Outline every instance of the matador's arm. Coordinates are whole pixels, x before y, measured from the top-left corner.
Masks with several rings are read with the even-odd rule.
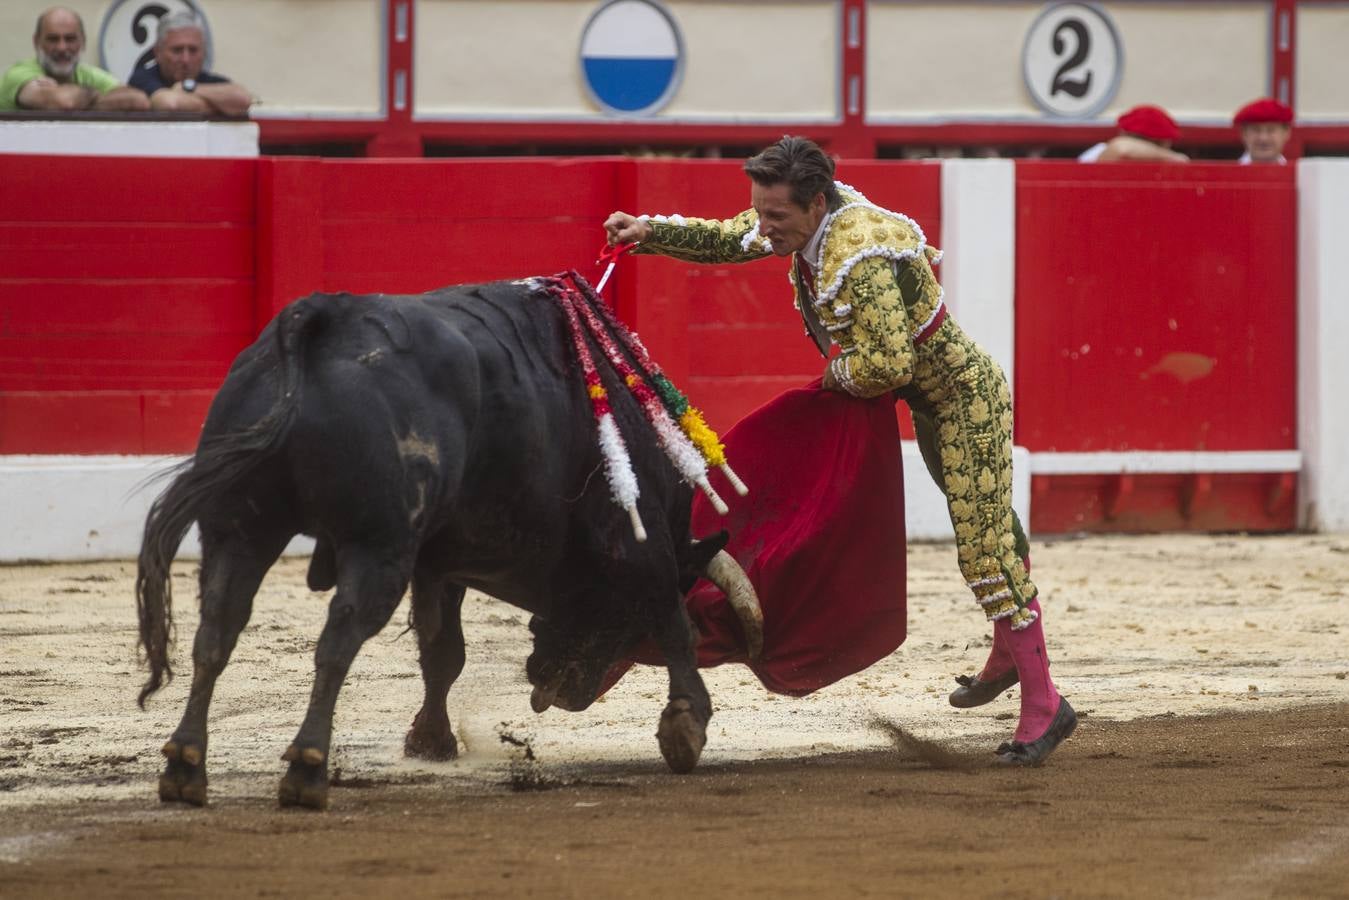
[[[915,358],[912,329],[907,310],[922,291],[937,289],[935,278],[925,258],[912,259],[895,262],[879,256],[860,260],[846,276],[833,302],[836,310],[844,309],[853,321],[841,342],[844,352],[829,362],[828,371],[832,381],[854,396],[870,398],[907,385],[913,379]]]
[[[651,236],[633,249],[636,253],[659,254],[694,263],[741,263],[763,258],[771,253],[771,248],[758,234],[758,216],[751,208],[729,219],[718,220],[704,219],[676,215],[641,217],[651,227]]]

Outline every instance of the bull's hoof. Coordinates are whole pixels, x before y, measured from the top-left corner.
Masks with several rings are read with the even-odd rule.
[[[670,702],[663,712],[657,734],[661,752],[672,772],[683,775],[695,769],[706,740],[705,724],[697,720],[689,700],[678,699]]]
[[[423,713],[419,712],[405,738],[404,752],[406,756],[436,761],[444,761],[456,759],[458,755],[458,743],[448,723],[439,728],[425,725]]]
[[[281,780],[278,790],[279,806],[286,807],[298,806],[319,810],[327,810],[329,787],[325,754],[316,748],[306,748],[302,750],[292,744],[283,755],[282,759],[290,763],[288,770]]]
[[[167,760],[166,768],[159,781],[159,796],[162,802],[181,802],[196,806],[205,806],[207,801],[207,778],[203,749],[195,744],[184,744],[171,740],[163,746],[162,751]]]

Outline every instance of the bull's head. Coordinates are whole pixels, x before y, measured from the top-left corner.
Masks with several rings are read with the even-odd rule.
[[[611,621],[602,626],[566,626],[535,616],[529,624],[535,639],[535,649],[526,662],[526,673],[534,689],[531,696],[531,705],[537,713],[554,706],[573,711],[583,710],[593,703],[611,666],[637,641],[648,634],[652,623],[633,620]],[[758,659],[762,648],[762,616],[754,590],[743,570],[724,549],[729,536],[723,531],[704,540],[691,542],[678,556],[680,593],[686,595],[700,577],[705,577],[725,593],[746,634],[750,660]]]

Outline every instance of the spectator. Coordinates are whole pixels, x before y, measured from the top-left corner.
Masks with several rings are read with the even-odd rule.
[[[1098,143],[1078,156],[1080,162],[1093,162],[1117,160],[1186,162],[1189,157],[1171,149],[1172,143],[1179,138],[1179,128],[1173,119],[1161,107],[1145,105],[1132,108],[1118,118],[1117,123],[1121,133],[1107,142]]]
[[[78,13],[63,7],[53,7],[42,13],[37,20],[33,40],[35,57],[12,65],[0,80],[0,112],[21,109],[44,110],[78,110],[92,108],[108,110],[146,110],[149,102],[143,92],[124,86],[110,73],[80,61],[85,42],[84,25]]]
[[[1240,128],[1246,150],[1239,160],[1241,164],[1260,163],[1286,164],[1283,150],[1290,137],[1293,112],[1289,106],[1271,98],[1262,98],[1246,104],[1234,115],[1234,125]]]
[[[205,33],[202,21],[191,11],[180,11],[165,16],[159,21],[153,61],[132,74],[129,83],[149,95],[151,108],[155,109],[234,117],[246,116],[254,99],[247,90],[219,74],[204,71]]]

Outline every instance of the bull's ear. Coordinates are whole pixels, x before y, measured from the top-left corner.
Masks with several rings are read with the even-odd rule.
[[[690,565],[692,570],[700,575],[706,568],[708,564],[720,551],[724,549],[729,540],[729,532],[723,529],[708,537],[696,540],[691,550]]]

